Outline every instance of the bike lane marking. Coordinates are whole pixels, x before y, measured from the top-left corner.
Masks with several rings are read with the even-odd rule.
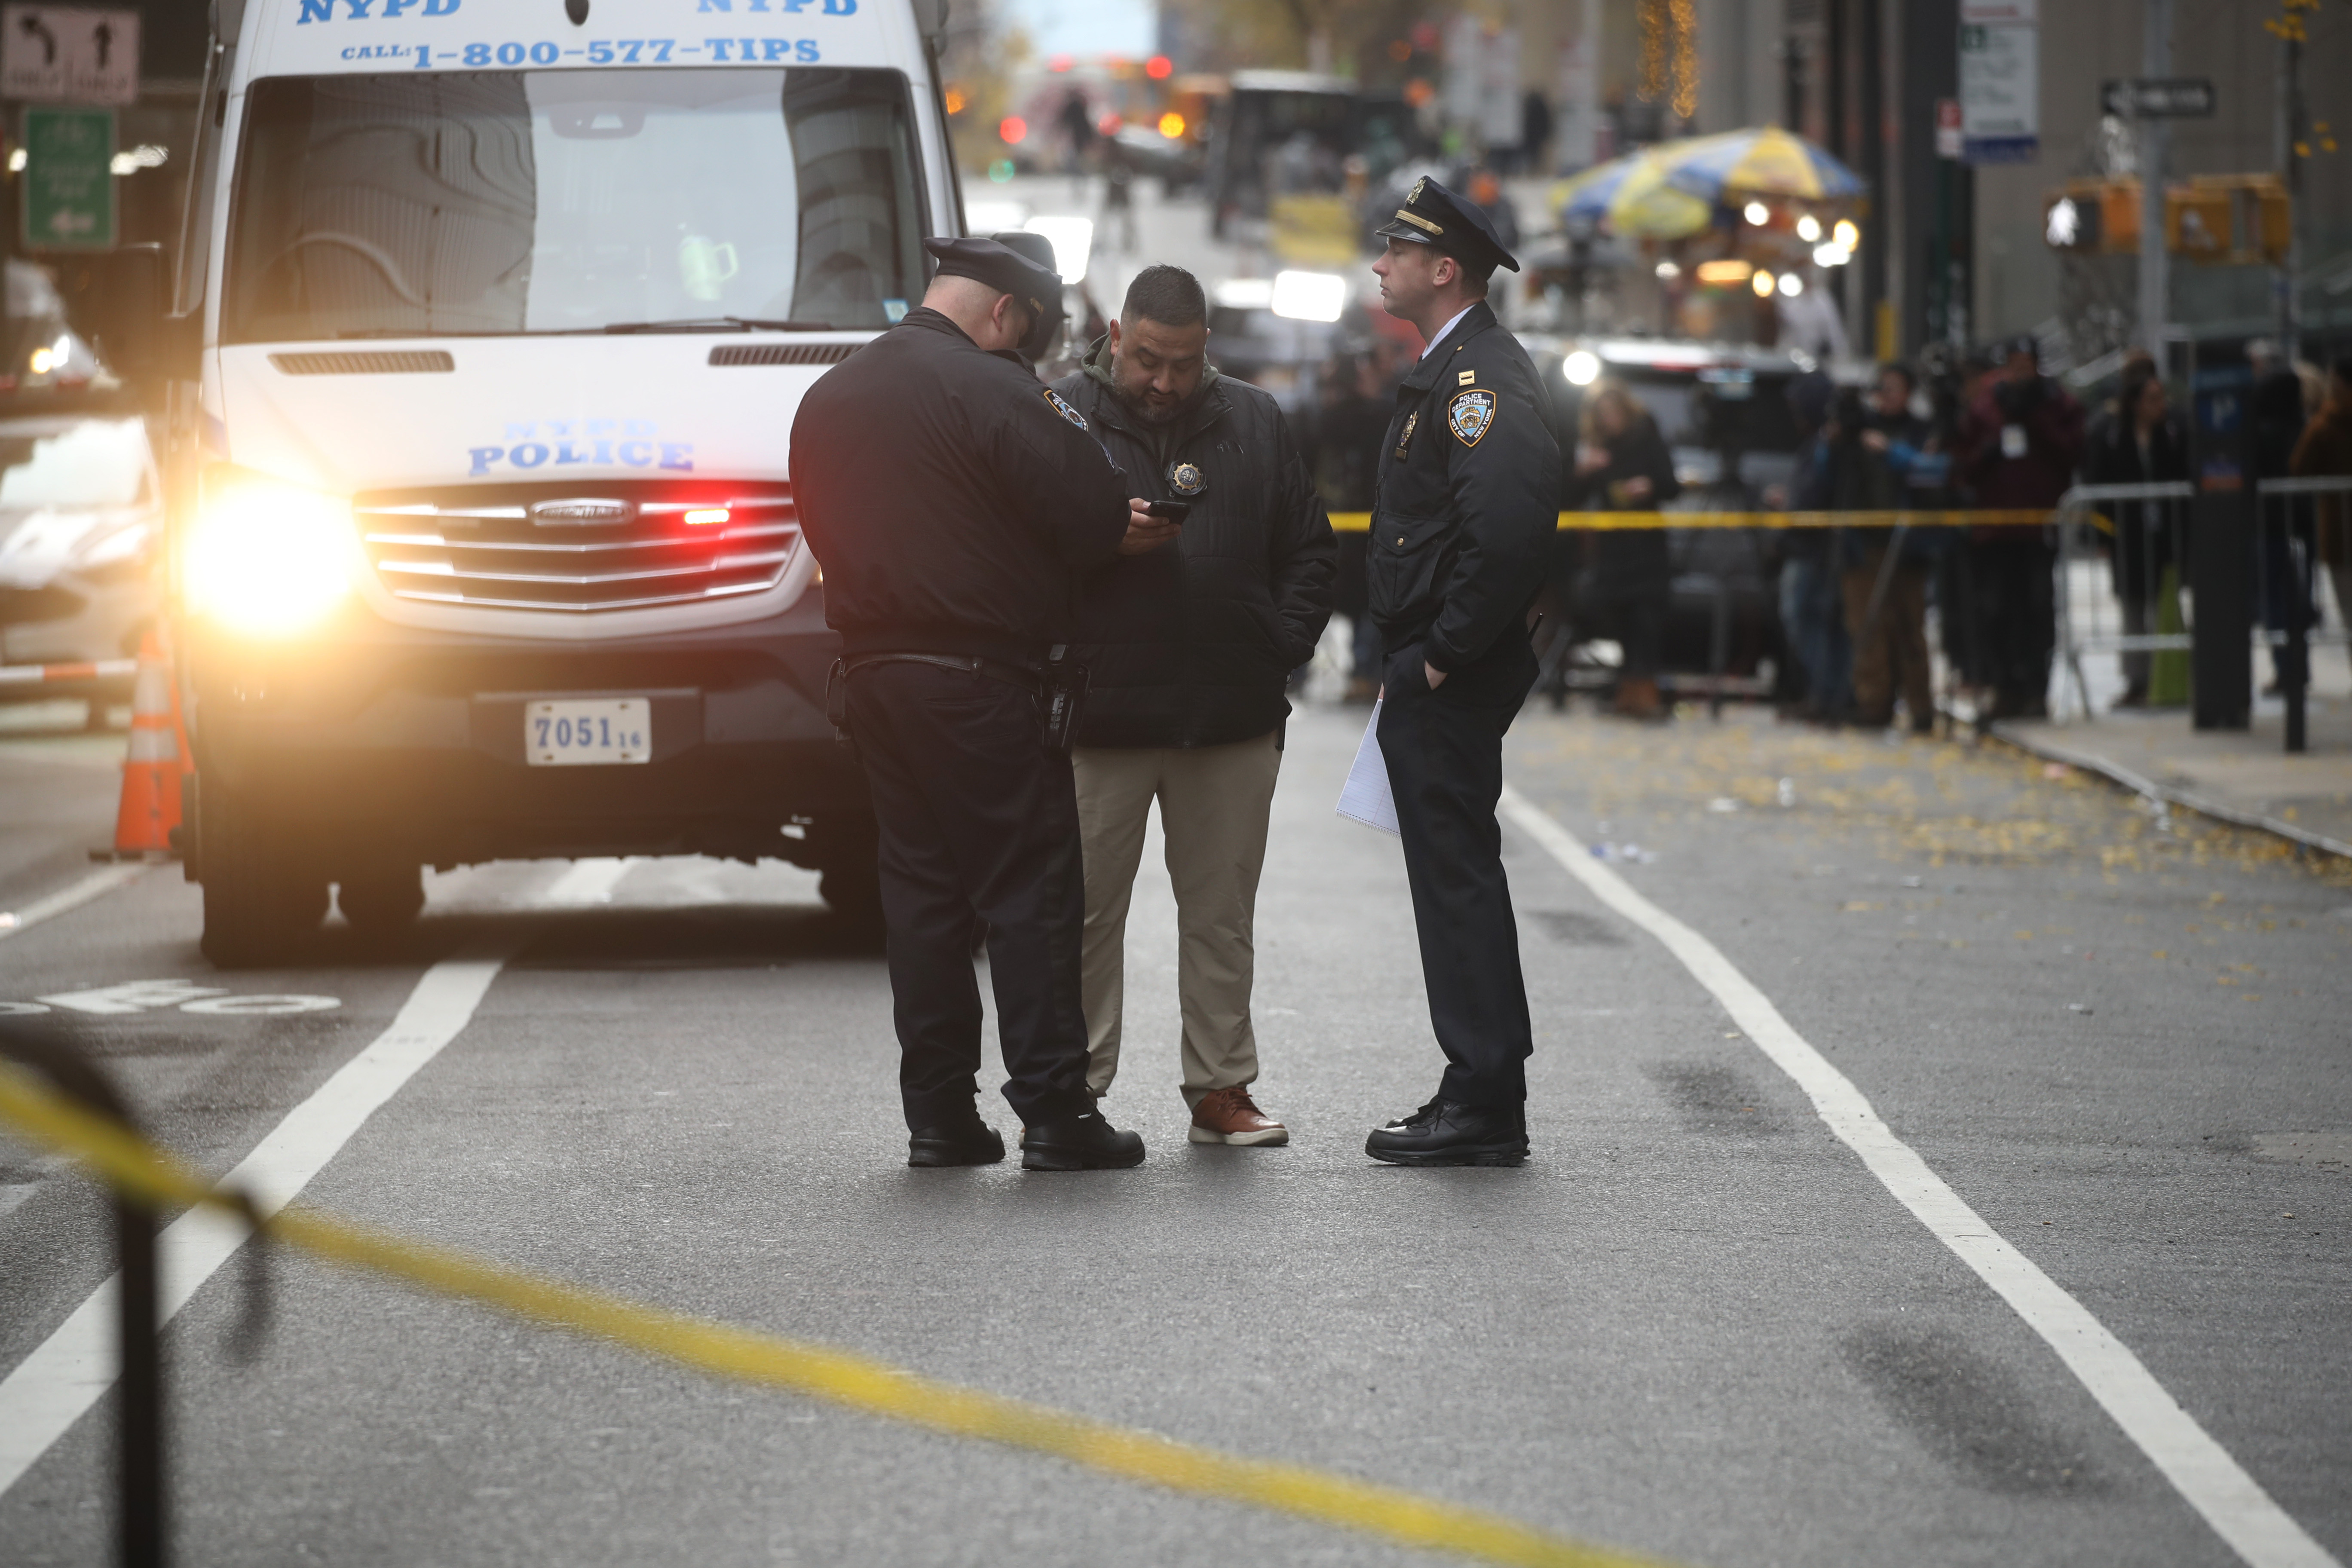
[[[1658,940],[1724,1007],[1747,1036],[1807,1094],[1823,1122],[1921,1223],[2002,1298],[2051,1348],[2195,1510],[2252,1568],[2343,1568],[2186,1412],[2132,1352],[2088,1310],[1984,1220],[1882,1121],[1864,1095],[1790,1026],[1769,999],[1706,938],[1645,898],[1544,810],[1506,784],[1500,812],[1605,905]]]

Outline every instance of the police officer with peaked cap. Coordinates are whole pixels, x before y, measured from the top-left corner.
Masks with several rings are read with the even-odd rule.
[[[993,239],[926,240],[939,265],[920,309],[822,377],[803,398],[792,427],[793,480],[802,525],[823,569],[826,618],[844,641],[828,706],[856,748],[869,783],[879,834],[878,867],[912,1165],[958,1165],[1001,1161],[1004,1144],[975,1108],[982,1016],[971,950],[975,920],[985,921],[1010,1102],[1027,1130],[1024,1167],[1070,1171],[1134,1165],[1145,1157],[1141,1139],[1106,1123],[1087,1088],[1087,1040],[1080,1000],[1083,868],[1067,736],[1076,677],[1054,658],[1067,634],[1077,575],[1095,565],[1167,543],[1177,528],[1144,514],[1081,416],[1029,373],[1017,352],[1060,307],[1060,278]]]
[[[1372,1131],[1366,1152],[1390,1163],[1513,1165],[1527,1156],[1524,1062],[1532,1052],[1531,1029],[1496,813],[1502,784],[1501,741],[1538,674],[1528,622],[1557,525],[1561,464],[1542,386],[1528,354],[1486,303],[1487,279],[1496,267],[1517,269],[1483,211],[1425,178],[1378,234],[1389,243],[1375,265],[1386,310],[1417,327],[1429,346],[1402,383],[1380,459],[1367,556],[1370,611],[1387,651],[1379,735],[1397,810],[1434,1032],[1448,1062],[1435,1096],[1417,1112]]]

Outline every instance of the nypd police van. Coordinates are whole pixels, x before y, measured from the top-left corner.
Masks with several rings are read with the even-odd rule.
[[[225,965],[266,962],[326,917],[331,890],[359,928],[394,928],[422,907],[422,869],[502,858],[684,853],[789,859],[822,870],[827,900],[869,914],[874,898],[872,821],[854,761],[833,739],[822,697],[835,647],[793,505],[787,434],[803,389],[920,299],[926,236],[962,232],[935,56],[945,0],[215,0],[215,47],[170,318],[159,321],[183,484],[173,549],[179,656],[195,784],[183,847],[204,892],[205,952]]]

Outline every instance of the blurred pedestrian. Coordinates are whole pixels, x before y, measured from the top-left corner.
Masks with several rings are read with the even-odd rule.
[[[2291,608],[2300,597],[2305,626],[2312,624],[2314,577],[2305,575],[2316,542],[2309,508],[2293,504],[2261,510],[2256,613],[2265,628],[2281,639],[2273,643],[2273,677],[2263,688],[2263,695],[2278,695],[2284,681],[2303,682],[2307,678],[2290,668],[2291,652],[2284,642]],[[2250,471],[2245,478],[2253,482],[2289,477],[2293,452],[2306,424],[2301,380],[2273,340],[2256,339],[2247,348],[2252,384],[2243,406]]]
[[[2352,477],[2352,355],[2336,359],[2328,374],[2326,401],[2301,435],[2291,457],[2290,470],[2295,477]],[[2315,497],[2316,552],[2330,575],[2339,617],[2352,628],[2352,496]]]
[[[1486,297],[1493,270],[1518,267],[1481,210],[1433,180],[1419,181],[1379,236],[1389,243],[1374,267],[1388,313],[1416,326],[1427,345],[1399,389],[1374,510],[1368,568],[1372,609],[1388,656],[1378,735],[1397,813],[1434,1032],[1448,1062],[1436,1094],[1417,1111],[1372,1131],[1365,1148],[1374,1159],[1412,1165],[1515,1165],[1527,1156],[1525,1060],[1532,1052],[1532,1032],[1496,812],[1502,785],[1502,739],[1538,673],[1528,625],[1557,525],[1559,465],[1545,390],[1523,345],[1500,326]]]
[[[2128,485],[2187,480],[2190,471],[2187,433],[2168,405],[2165,384],[2152,359],[2143,355],[2126,363],[2116,405],[2090,425],[2086,445],[2084,479],[2091,485]],[[2177,502],[2120,502],[2103,507],[2116,530],[2110,548],[2111,579],[2122,610],[2123,630],[2131,637],[2157,632],[2164,605],[2177,598],[2179,570],[2185,560],[2180,524],[2185,523],[2187,510]],[[2143,707],[2150,699],[2151,654],[2128,650],[2121,656],[2126,688],[2116,707]]]
[[[1259,1064],[1251,1015],[1255,903],[1281,755],[1288,672],[1310,659],[1331,611],[1335,543],[1323,504],[1273,396],[1210,365],[1207,299],[1192,274],[1173,266],[1149,266],[1134,279],[1118,318],[1056,392],[1089,421],[1132,492],[1188,507],[1175,548],[1117,560],[1086,578],[1078,608],[1077,654],[1092,682],[1074,759],[1086,871],[1084,987],[1091,1090],[1107,1095],[1118,1072],[1122,1036],[1126,922],[1150,816],[1157,801],[1177,906],[1181,1082],[1193,1142],[1259,1145],[1286,1143],[1288,1131],[1253,1102]]]
[[[1932,733],[1936,714],[1926,628],[1928,574],[1936,534],[1916,524],[1872,521],[1839,531],[1843,619],[1853,650],[1853,718],[1861,727],[1882,730],[1892,723],[1898,683],[1909,728],[1916,734]],[[1838,465],[1836,509],[1848,511],[1928,510],[1939,508],[1948,464],[1928,425],[1911,411],[1916,375],[1906,363],[1880,365],[1869,405],[1847,415],[1831,446],[1846,459]]]
[[[1370,347],[1363,353],[1337,360],[1326,380],[1316,423],[1318,488],[1330,510],[1362,514],[1370,510],[1392,398],[1377,350]],[[1370,703],[1379,692],[1381,641],[1370,615],[1365,565],[1369,533],[1360,530],[1339,533],[1334,609],[1350,621],[1350,672],[1345,698],[1348,701]]]
[[[1614,637],[1623,652],[1612,708],[1621,716],[1640,720],[1660,719],[1665,711],[1659,683],[1671,582],[1668,540],[1661,527],[1596,530],[1588,536],[1586,570],[1575,598],[1580,637],[1588,626]],[[1612,380],[1597,384],[1584,399],[1573,473],[1564,488],[1566,510],[1654,512],[1681,493],[1670,450],[1653,416],[1622,384]]]
[[[1778,606],[1788,655],[1801,673],[1803,689],[1791,716],[1819,721],[1833,721],[1847,710],[1852,650],[1846,634],[1834,558],[1835,540],[1832,531],[1814,526],[1784,529]],[[1828,374],[1815,369],[1792,380],[1786,396],[1800,439],[1787,488],[1767,495],[1767,505],[1800,512],[1827,511],[1831,505],[1826,427],[1835,388]]]
[[[790,433],[799,517],[825,578],[824,615],[844,646],[827,692],[828,713],[855,743],[873,802],[910,1165],[948,1166],[999,1162],[1004,1144],[975,1109],[982,1016],[971,949],[976,922],[984,920],[1009,1100],[1026,1129],[1024,1167],[1056,1170],[1131,1166],[1145,1156],[1140,1138],[1109,1127],[1087,1089],[1087,1042],[1080,994],[1080,942],[1085,910],[1079,825],[1066,731],[1044,721],[1070,708],[1077,684],[1061,653],[1080,572],[1171,542],[1174,527],[1146,515],[1078,411],[1034,378],[1019,352],[1057,329],[1062,285],[1055,274],[992,239],[926,240],[939,268],[919,309],[818,380],[802,401]]]
[[[2084,446],[2084,416],[2080,404],[2055,381],[2040,374],[2035,340],[2022,335],[2007,344],[2000,371],[1988,377],[1963,418],[1956,458],[1978,508],[2051,512],[2070,485]],[[1977,528],[1968,547],[1983,639],[1981,653],[1993,689],[1990,718],[2046,717],[2049,679],[2055,641],[2054,552],[2047,526]]]
[[[1114,137],[1105,138],[1102,160],[1104,188],[1100,223],[1107,243],[1114,244],[1121,255],[1131,254],[1139,247],[1137,218],[1133,196],[1136,174],[1129,151]],[[1111,241],[1115,223],[1118,239]]]
[[[1066,171],[1071,174],[1074,194],[1083,195],[1097,133],[1092,111],[1083,89],[1071,87],[1055,118],[1064,137],[1066,150]]]

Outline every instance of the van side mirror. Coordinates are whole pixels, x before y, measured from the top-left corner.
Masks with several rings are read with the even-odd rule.
[[[170,316],[170,266],[160,245],[143,244],[70,258],[59,267],[59,285],[72,322],[92,340],[100,360],[112,373],[129,382],[193,379],[198,374],[199,318]]]

